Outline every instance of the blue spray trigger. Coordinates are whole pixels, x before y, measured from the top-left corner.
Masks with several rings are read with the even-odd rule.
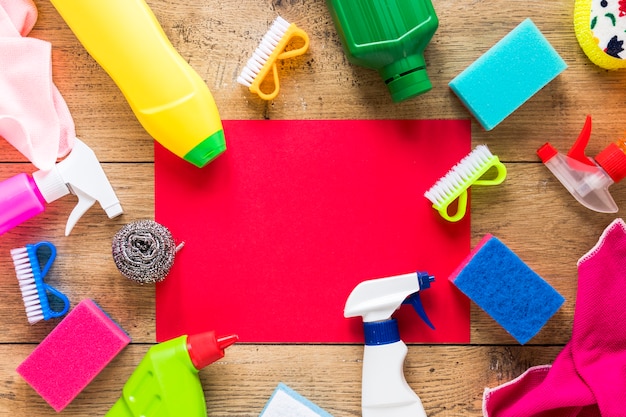
[[[424,309],[420,299],[419,292],[416,292],[408,297],[403,304],[411,304],[416,312],[419,316],[432,330],[436,329],[429,319]]]
[[[430,288],[431,284],[435,279],[435,277],[430,275],[426,272],[422,272],[418,271],[417,276],[420,290],[412,294],[406,298],[403,304],[411,304],[418,315],[430,328],[434,330],[435,328],[431,321],[429,319],[424,308],[420,298],[420,291]]]

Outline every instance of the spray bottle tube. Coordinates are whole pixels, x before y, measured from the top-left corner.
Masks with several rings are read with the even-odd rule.
[[[111,219],[123,213],[122,207],[97,158],[92,150],[79,139],[75,139],[75,143],[71,152],[65,159],[58,163],[49,171],[37,171],[31,176],[23,172],[0,183],[0,235],[25,221],[44,211],[46,203],[50,203],[70,193],[75,194],[78,198],[78,203],[70,214],[66,227],[65,233],[66,237],[83,214],[97,201]]]
[[[403,371],[403,365],[408,350],[405,344],[400,338],[397,321],[390,316],[404,303],[412,304],[418,314],[430,327],[434,328],[426,316],[419,298],[419,291],[429,288],[434,278],[424,271],[365,281],[356,286],[348,298],[344,312],[345,317],[362,316],[365,336],[362,378],[362,417],[427,417],[420,399],[407,383]]]
[[[93,0],[87,1],[65,0],[50,0],[54,6],[85,48],[110,76],[123,93],[138,120],[150,135],[162,145],[176,155],[199,167],[204,166],[226,150],[221,120],[214,99],[206,84],[172,45],[145,0]]]
[[[213,331],[195,335],[183,336],[160,343],[151,347],[124,386],[122,395],[105,416],[110,417],[206,417],[207,413],[203,388],[198,374],[199,370],[224,357],[224,350],[237,341],[238,337],[234,335],[218,338]]]

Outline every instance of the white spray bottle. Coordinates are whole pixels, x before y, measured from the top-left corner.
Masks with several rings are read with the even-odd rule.
[[[404,342],[400,339],[397,321],[390,316],[404,303],[411,303],[418,314],[430,327],[434,329],[424,310],[419,297],[419,292],[430,287],[430,283],[434,281],[434,277],[425,272],[418,272],[364,281],[354,288],[347,300],[344,311],[345,318],[362,316],[365,336],[365,343],[362,376],[362,417],[426,417],[421,400],[408,384],[404,376],[403,365],[408,350]]]
[[[70,193],[78,196],[78,202],[69,217],[66,225],[65,234],[67,236],[80,218],[97,200],[110,219],[123,213],[120,203],[94,152],[85,144],[76,138],[71,153],[49,171],[40,170],[30,175],[22,173],[0,182],[0,235],[19,224],[44,211],[46,203],[50,203]]]

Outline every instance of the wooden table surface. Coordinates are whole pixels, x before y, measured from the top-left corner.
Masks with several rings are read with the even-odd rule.
[[[595,213],[578,204],[540,162],[534,152],[549,139],[559,150],[567,150],[579,133],[587,114],[592,115],[594,123],[588,151],[593,156],[623,133],[625,120],[622,111],[626,96],[626,72],[601,70],[590,62],[579,47],[572,27],[574,1],[466,1],[450,0],[433,2],[441,24],[425,54],[433,89],[426,94],[395,105],[376,72],[348,64],[324,0],[193,1],[148,0],[172,43],[208,84],[224,119],[404,119],[471,118],[470,114],[448,87],[448,82],[528,16],[532,19],[569,66],[565,71],[489,133],[472,119],[472,147],[484,142],[506,164],[509,174],[503,186],[472,191],[471,222],[472,247],[486,233],[494,233],[567,299],[563,306],[530,343],[522,347],[474,303],[471,312],[471,343],[467,345],[410,345],[405,365],[406,380],[420,396],[429,417],[480,416],[483,390],[512,380],[533,365],[550,364],[570,339],[577,286],[576,261],[596,243],[602,231],[617,215]],[[86,213],[68,238],[63,236],[65,222],[76,200],[70,196],[51,204],[45,212],[0,237],[0,323],[0,416],[50,416],[57,415],[14,370],[58,322],[27,323],[9,252],[12,248],[46,239],[55,243],[59,254],[54,267],[72,301],[93,297],[134,339],[62,413],[67,416],[103,416],[120,394],[124,383],[155,339],[154,287],[136,285],[120,276],[110,256],[111,238],[120,227],[133,220],[154,217],[153,141],[138,123],[116,85],[85,51],[48,0],[35,0],[40,16],[31,36],[52,42],[53,78],[72,112],[78,136],[95,150],[125,209],[124,215],[110,221],[97,206]],[[210,416],[257,416],[278,383],[283,381],[336,417],[360,416],[362,345],[271,345],[237,344],[228,349],[225,358],[200,372]],[[282,89],[276,100],[266,103],[236,83],[236,77],[277,14],[301,26],[312,38],[308,54],[280,63]],[[0,178],[34,170],[9,144],[1,142]],[[626,186],[618,184],[610,189],[619,207],[626,207]]]

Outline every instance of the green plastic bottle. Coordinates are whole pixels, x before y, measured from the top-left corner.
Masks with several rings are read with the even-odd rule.
[[[432,87],[426,71],[426,65],[423,53],[438,27],[439,22],[432,4],[430,0],[326,0],[349,61],[354,64],[377,70],[387,85],[394,102],[399,102],[429,91]]]
[[[195,335],[183,336],[160,343],[151,347],[124,386],[121,397],[107,413],[105,417],[207,417],[207,412],[204,394],[198,371],[224,356],[224,349],[232,344],[238,339],[236,335],[216,338],[214,332],[207,332]]]

